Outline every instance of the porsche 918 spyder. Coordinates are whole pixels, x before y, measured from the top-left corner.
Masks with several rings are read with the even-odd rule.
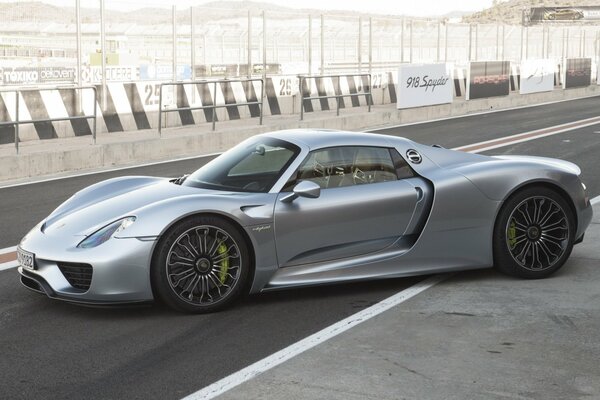
[[[505,273],[526,278],[544,278],[559,269],[567,260],[574,244],[580,242],[592,217],[592,209],[577,165],[556,159],[519,156],[485,156],[419,144],[408,139],[383,135],[322,130],[289,130],[257,135],[243,142],[188,175],[175,179],[140,176],[120,177],[94,184],[73,195],[26,235],[18,247],[19,272],[24,286],[59,300],[96,305],[144,302],[160,299],[177,310],[188,312],[209,312],[224,308],[244,293],[255,293],[284,288],[494,267]]]

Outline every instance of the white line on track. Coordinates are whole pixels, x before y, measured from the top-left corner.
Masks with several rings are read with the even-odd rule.
[[[535,104],[524,106],[518,106],[507,108],[503,108],[483,111],[460,115],[437,118],[438,119],[432,119],[425,121],[420,121],[404,123],[390,126],[383,126],[376,128],[371,128],[367,131],[375,131],[391,129],[401,127],[417,125],[426,123],[430,123],[463,118],[478,116],[495,113],[525,109],[542,106],[566,102],[580,100],[595,97],[599,97],[599,94],[592,94],[592,95],[569,99],[564,99]]]
[[[194,393],[188,396],[183,400],[204,400],[211,399],[247,381],[320,344],[374,317],[395,306],[404,302],[435,285],[451,275],[435,275],[422,281],[355,314],[331,325],[318,332],[307,337],[273,354]]]
[[[5,253],[10,253],[16,251],[17,247],[18,246],[11,246],[13,247],[9,247],[2,249],[0,249],[0,255],[7,254]]]
[[[466,150],[471,153],[478,153],[498,148],[516,144],[533,140],[562,133],[587,127],[600,124],[600,117],[593,117],[585,119],[562,124],[540,129],[485,141],[468,145],[453,148],[453,150]]]
[[[590,200],[590,204],[593,205],[600,203],[600,196],[598,196]]]
[[[0,264],[0,271],[3,271],[9,269],[14,268],[18,266],[18,262],[16,260]]]

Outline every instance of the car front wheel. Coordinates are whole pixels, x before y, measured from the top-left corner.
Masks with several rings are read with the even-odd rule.
[[[510,275],[533,279],[547,277],[562,267],[572,251],[575,232],[575,218],[568,204],[562,196],[555,191],[546,187],[531,187],[523,190],[510,197],[503,206],[495,225],[494,238],[494,259],[496,268],[505,273]]]
[[[211,216],[196,216],[183,221],[166,233],[159,243],[152,265],[152,281],[155,292],[166,304],[180,311],[194,313],[206,313],[223,309],[239,297],[246,286],[250,264],[247,246],[244,239],[237,229],[229,222],[220,218]]]

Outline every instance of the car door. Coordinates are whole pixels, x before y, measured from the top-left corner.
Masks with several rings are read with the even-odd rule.
[[[394,149],[364,146],[346,146],[322,149],[311,152],[278,196],[275,207],[274,220],[278,261],[281,267],[320,262],[362,255],[384,249],[402,237],[410,222],[421,193],[419,187],[420,178],[411,178],[415,175]],[[288,196],[296,184],[306,180],[317,183],[321,189],[319,198],[296,197],[292,202],[280,201]]]

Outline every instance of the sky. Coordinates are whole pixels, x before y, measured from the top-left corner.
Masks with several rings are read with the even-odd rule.
[[[478,11],[491,6],[493,0],[463,0],[459,2],[448,0],[320,0],[297,0],[293,1],[271,0],[257,0],[293,8],[310,8],[326,10],[349,10],[383,14],[420,16],[424,17],[442,15],[452,11]],[[175,3],[177,7],[187,8],[193,5],[201,5],[212,0],[105,0],[106,8],[114,8],[118,5],[120,9],[129,11],[140,7],[151,6],[155,7],[170,6]],[[75,0],[41,0],[45,3],[70,6],[75,5]],[[82,7],[97,7],[100,0],[80,0]],[[2,2],[12,2],[16,0],[0,0]]]

